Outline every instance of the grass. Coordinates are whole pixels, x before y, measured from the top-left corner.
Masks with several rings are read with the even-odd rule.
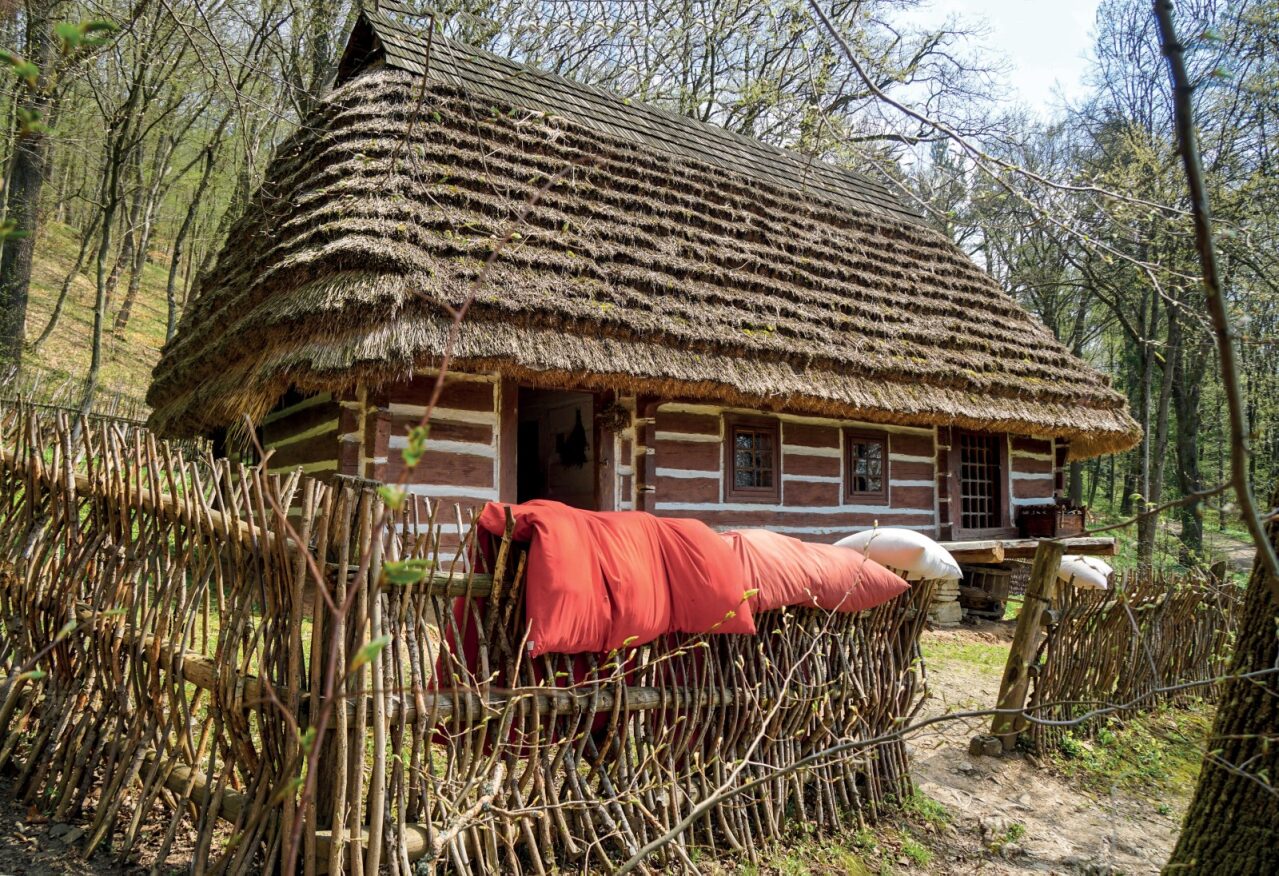
[[[1188,800],[1197,780],[1213,717],[1213,709],[1201,702],[1186,706],[1167,707],[1123,721],[1112,720],[1091,739],[1068,735],[1052,758],[1054,765],[1063,773],[1079,781],[1092,792],[1107,793],[1113,788],[1147,799],[1155,810],[1163,814],[1171,814],[1170,800]]]
[[[165,296],[168,266],[163,254],[152,252],[143,267],[141,289],[122,339],[111,334],[111,325],[128,286],[127,270],[123,275],[106,318],[103,341],[102,387],[141,398],[149,385],[151,370],[157,361],[165,338],[167,319]],[[96,296],[92,251],[81,273],[74,280],[57,327],[37,354],[26,353],[26,360],[40,366],[80,377],[87,373],[90,358],[94,304]],[[78,230],[55,222],[44,222],[35,246],[26,333],[30,343],[42,333],[53,310],[64,279],[76,259],[80,243]]]
[[[929,665],[940,666],[962,664],[968,667],[979,667],[1000,670],[1005,666],[1008,658],[1008,644],[1000,644],[925,637],[921,641],[921,647],[925,660]]]
[[[873,830],[865,828],[839,836],[818,840],[805,836],[785,843],[763,858],[759,865],[747,864],[732,868],[724,864],[710,868],[710,872],[731,872],[762,876],[833,876],[838,873],[853,876],[884,876],[926,868],[934,861],[934,854],[923,835],[937,833],[951,824],[953,816],[941,803],[917,791],[902,802],[896,814],[883,819]]]

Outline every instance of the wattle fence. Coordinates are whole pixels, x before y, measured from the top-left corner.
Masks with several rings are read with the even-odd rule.
[[[20,369],[0,369],[0,399],[20,400],[28,404],[50,410],[59,409],[80,410],[89,387],[86,378],[24,362]],[[94,389],[90,411],[100,419],[114,420],[124,424],[142,425],[146,420],[150,410],[142,399],[119,391],[99,386]]]
[[[423,867],[467,873],[609,870],[653,844],[638,870],[693,869],[695,855],[710,852],[750,859],[795,828],[822,833],[854,825],[910,790],[905,748],[892,734],[921,699],[918,641],[931,591],[927,583],[878,608],[851,616],[789,609],[758,615],[758,635],[675,636],[607,655],[528,658],[524,643],[522,546],[503,539],[488,573],[474,569],[469,515],[414,497],[392,510],[370,489],[263,470],[169,448],[145,432],[89,424],[78,434],[63,420],[12,410],[0,413],[0,620],[3,624],[0,765],[14,771],[16,796],[55,819],[81,825],[85,854],[107,843],[116,855],[159,863],[176,854],[174,841],[194,830],[195,847],[185,851],[195,874],[299,871],[411,874]]]
[[[1191,698],[1214,699],[1218,685],[1209,682],[1225,674],[1242,604],[1242,590],[1203,574],[1172,574],[1133,570],[1119,577],[1108,592],[1061,586],[1053,597],[1047,630],[1035,659],[1036,673],[1027,708],[1038,718],[1053,722],[1073,722],[1105,706],[1132,704],[1113,713],[1120,718]],[[1105,724],[1103,720],[1086,720],[1072,726],[1050,723],[1029,723],[1022,733],[1035,749],[1046,750],[1059,746],[1065,733],[1093,735]]]

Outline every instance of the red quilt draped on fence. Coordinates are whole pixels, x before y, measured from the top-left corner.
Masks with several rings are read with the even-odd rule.
[[[504,533],[508,506],[515,521],[513,541],[528,543],[525,606],[529,626],[528,649],[533,658],[548,653],[600,653],[648,643],[667,633],[755,633],[752,613],[792,605],[853,613],[887,601],[908,589],[909,584],[882,566],[849,549],[809,543],[760,529],[720,534],[694,519],[657,517],[643,512],[591,512],[540,499],[519,505],[488,504],[478,520],[482,532],[496,539]]]

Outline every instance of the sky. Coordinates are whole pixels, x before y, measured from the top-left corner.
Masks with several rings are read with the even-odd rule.
[[[990,29],[983,41],[992,58],[1006,60],[1009,66],[1010,98],[1016,99],[1044,115],[1049,115],[1052,107],[1059,103],[1058,90],[1069,99],[1081,96],[1084,90],[1085,57],[1090,47],[1098,0],[934,0],[931,6],[916,12],[931,18],[952,13],[974,24],[984,24]]]

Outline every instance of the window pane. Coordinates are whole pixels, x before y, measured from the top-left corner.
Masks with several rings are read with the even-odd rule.
[[[885,492],[884,474],[885,442],[881,440],[851,436],[847,439],[848,455],[848,492],[853,495],[863,494],[882,497]]]
[[[777,436],[774,430],[767,428],[755,428],[747,426],[736,426],[731,429],[730,440],[732,468],[731,479],[732,488],[764,494],[760,498],[767,498],[767,494],[775,491],[777,482],[776,461]]]

